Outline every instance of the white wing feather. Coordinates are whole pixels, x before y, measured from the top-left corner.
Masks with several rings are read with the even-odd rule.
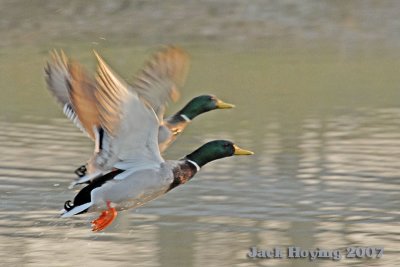
[[[99,112],[100,123],[105,132],[103,140],[103,148],[101,152],[95,156],[95,161],[100,168],[106,170],[113,167],[124,169],[138,169],[159,166],[163,160],[160,154],[158,146],[158,133],[159,121],[153,109],[142,99],[140,99],[137,93],[128,89],[128,85],[112,71],[100,56],[96,53],[98,62],[97,79],[98,88],[95,95]]]
[[[68,90],[68,84],[71,80],[68,70],[68,59],[62,51],[60,54],[54,49],[50,54],[51,60],[47,64],[45,68],[45,76],[47,87],[60,104],[61,104],[64,108],[65,104],[70,104],[70,100]]]

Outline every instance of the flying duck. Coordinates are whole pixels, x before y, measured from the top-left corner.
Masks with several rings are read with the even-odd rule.
[[[189,180],[206,164],[214,160],[235,155],[250,155],[254,152],[242,149],[230,141],[222,140],[211,141],[179,160],[164,160],[160,154],[159,139],[160,118],[155,111],[150,103],[144,100],[137,91],[133,90],[107,66],[101,58],[97,57],[99,62],[96,79],[97,85],[93,95],[98,112],[99,125],[103,132],[102,160],[110,171],[104,175],[96,178],[79,192],[72,201],[66,201],[62,217],[67,217],[88,212],[100,212],[100,216],[92,222],[92,231],[101,231],[113,222],[119,211],[138,207],[168,192],[175,187],[185,183]]]
[[[189,57],[183,50],[177,47],[171,46],[157,52],[147,63],[137,76],[135,82],[131,85],[126,84],[129,91],[135,92],[138,96],[149,104],[157,115],[159,122],[158,141],[160,152],[164,151],[174,142],[177,137],[196,116],[215,109],[233,109],[234,105],[224,102],[212,95],[204,95],[193,98],[180,111],[164,119],[164,111],[169,100],[177,101],[179,97],[179,88],[183,86],[189,66]],[[79,177],[72,185],[90,182],[93,179],[105,173],[105,165],[101,162],[103,151],[103,137],[104,131],[100,124],[100,112],[95,100],[95,91],[99,85],[95,79],[91,77],[79,63],[70,59],[62,52],[52,51],[50,60],[45,68],[47,87],[63,108],[64,113],[79,128],[95,141],[95,151],[88,163],[77,168],[75,172]],[[100,67],[109,68],[101,57],[95,52]],[[114,88],[108,88],[111,92]]]

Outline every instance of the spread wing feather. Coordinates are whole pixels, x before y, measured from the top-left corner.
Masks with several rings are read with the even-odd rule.
[[[47,87],[52,94],[60,104],[63,108],[66,104],[70,104],[70,100],[68,90],[68,83],[70,83],[70,76],[68,70],[68,60],[62,50],[60,54],[54,49],[50,54],[51,60],[46,64],[45,71],[45,76]]]
[[[95,139],[95,134],[93,130],[94,126],[96,129],[99,125],[99,117],[95,99],[96,84],[94,80],[87,74],[82,66],[76,62],[70,61],[68,65],[71,78],[68,89],[72,105],[74,110],[77,115],[81,124],[92,139]]]
[[[111,70],[111,69],[99,55],[95,52],[98,62],[97,79],[96,102],[99,112],[100,125],[105,131],[105,135],[103,139],[105,145],[95,161],[102,162],[102,168],[110,168],[111,165],[122,169],[133,168],[139,168],[153,166],[158,166],[163,160],[161,157],[158,146],[158,132],[159,122],[152,108],[144,101],[139,97],[137,93],[128,89],[128,85]]]
[[[93,116],[86,116],[87,114],[82,112],[83,106],[80,110],[79,102],[90,102],[90,100],[86,99],[79,100],[79,93],[82,90],[80,82],[87,81],[84,85],[90,87],[89,76],[85,74],[83,68],[79,66],[79,64],[75,62],[70,62],[62,50],[59,54],[55,49],[50,54],[51,60],[47,64],[45,68],[45,77],[48,89],[56,99],[58,103],[62,106],[64,114],[80,129],[94,139],[92,128],[88,126],[89,118],[93,118]]]
[[[189,56],[181,48],[170,46],[156,53],[153,57],[138,74],[132,88],[136,92],[149,103],[156,113],[160,121],[162,121],[167,102],[171,100],[175,102],[180,98],[179,88],[183,85],[186,78],[189,67]]]

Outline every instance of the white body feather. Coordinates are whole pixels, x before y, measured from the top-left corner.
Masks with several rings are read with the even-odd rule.
[[[77,214],[87,209],[87,212],[95,212],[105,210],[107,209],[107,202],[110,202],[111,206],[119,210],[124,210],[138,207],[166,193],[174,180],[173,169],[180,162],[176,161],[168,161],[160,164],[157,168],[133,170],[127,170],[114,177],[112,180],[108,181],[101,186],[91,191],[91,202],[75,207],[67,212],[65,210],[61,217],[69,217]]]
[[[119,210],[123,210],[137,207],[164,194],[169,188],[174,178],[170,167],[166,164],[162,164],[156,169],[144,169],[136,171],[127,171],[117,175],[114,179],[107,182],[102,186],[95,190],[92,195],[92,204],[88,211],[88,212],[99,211],[107,209],[107,201],[110,201],[112,206]]]

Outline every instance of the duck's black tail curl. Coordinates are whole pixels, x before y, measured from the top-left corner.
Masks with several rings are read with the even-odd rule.
[[[69,201],[66,201],[64,205],[64,209],[67,211],[69,211],[74,208],[74,205],[71,200],[67,200]]]
[[[75,174],[80,178],[86,175],[87,171],[87,169],[85,165],[83,165],[81,166],[74,171]]]

